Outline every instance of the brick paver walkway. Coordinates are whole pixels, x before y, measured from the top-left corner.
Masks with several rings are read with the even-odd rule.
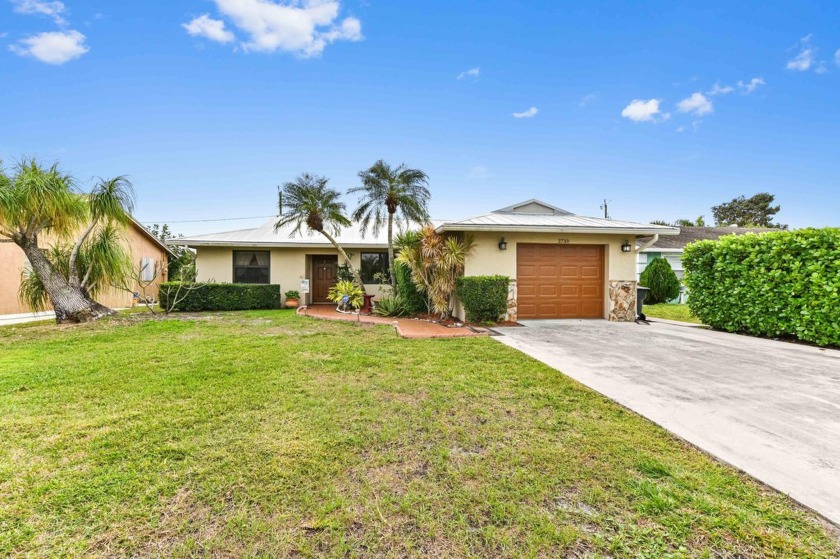
[[[394,326],[399,336],[405,338],[417,339],[430,338],[453,338],[483,336],[488,335],[487,331],[480,329],[475,332],[466,327],[449,327],[423,320],[404,318],[389,318],[373,316],[358,316],[354,314],[344,314],[337,312],[334,305],[313,305],[303,309],[298,309],[297,314],[317,319],[356,322],[389,325]]]

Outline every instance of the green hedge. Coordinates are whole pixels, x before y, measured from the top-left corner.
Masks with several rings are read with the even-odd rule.
[[[395,263],[395,270],[397,291],[403,302],[406,314],[411,315],[427,312],[426,300],[423,294],[419,292],[412,280],[410,271],[405,264]]]
[[[465,310],[467,320],[471,322],[496,322],[507,312],[509,277],[503,276],[468,276],[459,278],[456,284],[456,294]]]
[[[686,283],[690,291],[688,304],[692,312],[704,323],[722,330],[771,337],[792,337],[822,345],[840,345],[840,322],[837,318],[837,310],[840,305],[840,229],[825,228],[723,237],[720,241],[703,241],[686,246],[683,258]]]
[[[174,310],[194,312],[201,311],[221,311],[267,309],[275,309],[281,306],[280,285],[247,284],[197,283],[191,285],[198,286],[188,293],[183,300],[176,303]],[[161,283],[159,295],[161,307],[168,308],[169,298],[174,297],[178,288],[178,284],[174,282]],[[182,290],[179,298],[185,294]]]

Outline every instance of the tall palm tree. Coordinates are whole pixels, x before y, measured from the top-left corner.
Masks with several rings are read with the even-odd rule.
[[[388,258],[389,262],[389,276],[392,287],[396,289],[396,279],[394,271],[395,257],[393,234],[395,215],[406,225],[413,222],[423,226],[428,220],[428,203],[431,195],[428,189],[428,175],[417,169],[407,168],[403,163],[394,169],[382,160],[378,160],[374,165],[358,174],[362,182],[361,186],[350,189],[349,193],[361,193],[359,205],[353,214],[353,219],[359,223],[363,234],[369,229],[377,236],[383,225],[387,225]]]
[[[55,310],[57,322],[85,322],[115,313],[92,298],[105,287],[124,281],[131,272],[131,265],[127,253],[120,244],[119,229],[130,223],[130,213],[133,207],[133,192],[131,184],[125,177],[99,181],[89,193],[79,193],[71,176],[61,172],[56,164],[46,168],[32,158],[18,164],[10,177],[0,167],[0,237],[8,238],[23,250],[31,266],[31,272],[24,275],[19,296],[34,308],[43,308],[49,301]],[[52,247],[42,247],[39,243],[47,235],[53,239]]]
[[[289,224],[294,224],[291,235],[300,234],[305,226],[310,231],[320,233],[333,245],[345,261],[360,288],[364,291],[364,287],[359,273],[353,266],[347,254],[334,237],[340,233],[342,227],[350,226],[351,222],[344,214],[345,204],[340,201],[341,194],[336,190],[327,187],[329,179],[308,173],[304,173],[296,179],[283,185],[283,206],[289,210],[275,222],[275,230]]]

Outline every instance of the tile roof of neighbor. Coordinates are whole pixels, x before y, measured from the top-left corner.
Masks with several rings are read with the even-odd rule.
[[[637,235],[678,235],[679,228],[599,218],[576,216],[567,211],[536,200],[529,200],[487,214],[459,221],[432,220],[438,231],[476,231],[573,233],[577,232]],[[168,244],[196,246],[311,247],[330,244],[321,235],[305,232],[291,237],[292,225],[287,225],[274,232],[275,217],[261,226],[254,228],[181,238],[170,240]],[[364,236],[356,223],[349,227],[343,228],[336,239],[341,245],[349,248],[380,247],[388,246],[384,229],[375,237],[370,230]],[[540,207],[540,213],[525,213],[515,209],[525,207]]]
[[[728,235],[741,235],[749,233],[764,233],[778,230],[779,229],[765,228],[727,227],[682,227],[678,235],[665,237],[660,236],[657,242],[650,247],[646,248],[644,252],[655,252],[662,249],[669,250],[681,250],[690,243],[702,240],[717,240],[722,237]],[[650,240],[650,237],[640,238],[637,239],[637,245],[641,246],[646,242]]]

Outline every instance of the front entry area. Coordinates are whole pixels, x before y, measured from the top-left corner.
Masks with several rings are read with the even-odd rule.
[[[312,285],[311,287],[313,303],[326,303],[330,302],[328,298],[328,290],[336,283],[337,273],[337,266],[338,258],[334,255],[314,255],[311,257],[312,267]]]
[[[605,250],[603,245],[547,244],[517,244],[517,292],[518,316],[522,319],[553,318],[603,318],[605,306]]]

